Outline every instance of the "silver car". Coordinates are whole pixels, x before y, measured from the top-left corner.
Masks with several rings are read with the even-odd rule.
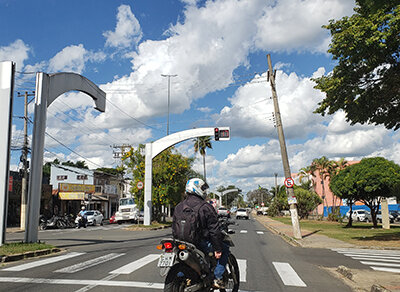
[[[381,223],[382,223],[382,215],[381,211],[378,211],[376,217],[377,221]],[[394,223],[394,216],[389,213],[389,219],[390,223]]]

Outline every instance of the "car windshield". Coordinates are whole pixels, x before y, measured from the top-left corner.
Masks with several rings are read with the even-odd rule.
[[[358,211],[359,214],[365,214],[365,211]]]
[[[135,202],[133,198],[123,198],[125,199],[120,199],[120,206],[128,205],[132,205],[136,203]]]
[[[246,212],[246,210],[244,209],[239,209],[236,211],[241,212]]]
[[[94,211],[88,211],[87,210],[86,215],[94,215]]]

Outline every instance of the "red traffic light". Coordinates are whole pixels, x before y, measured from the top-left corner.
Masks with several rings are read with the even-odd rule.
[[[219,139],[219,130],[220,129],[216,128],[215,127],[214,132],[215,141],[218,141]]]

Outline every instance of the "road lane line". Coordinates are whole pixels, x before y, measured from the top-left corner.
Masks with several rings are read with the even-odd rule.
[[[54,279],[36,278],[14,277],[0,277],[0,282],[15,283],[21,283],[44,284],[49,284],[72,285],[88,285],[103,286],[124,287],[141,288],[160,289],[164,289],[164,284],[162,283],[141,282],[135,281],[114,281],[100,280],[64,279]]]
[[[390,268],[377,267],[371,266],[371,267],[373,270],[382,271],[396,273],[400,273],[400,269]]]
[[[283,282],[286,286],[307,287],[307,286],[301,279],[289,263],[279,262],[273,262],[273,264],[276,270],[281,278]]]
[[[67,259],[79,256],[85,253],[72,252],[64,255],[54,257],[46,259],[40,260],[38,260],[34,262],[23,264],[8,268],[1,270],[4,271],[22,271],[40,266],[57,262]]]
[[[83,262],[67,267],[55,271],[53,272],[60,273],[74,273],[80,271],[84,269],[89,268],[94,266],[119,257],[123,255],[125,255],[125,253],[119,253],[121,254],[115,253],[111,253],[100,257]]]
[[[249,231],[245,230],[241,230],[240,233],[247,233]]]
[[[237,261],[239,268],[239,276],[240,282],[246,282],[247,274],[247,260],[239,259],[237,259]]]
[[[161,256],[158,254],[150,254],[140,259],[130,263],[115,270],[110,272],[112,274],[129,274],[139,269],[153,261],[159,258]]]
[[[390,267],[400,267],[400,264],[386,263],[378,262],[374,262],[360,261],[362,264],[367,265],[385,266]]]
[[[75,291],[76,292],[85,292],[90,290],[98,286],[96,285],[98,284],[94,284],[92,285],[88,285],[80,289]],[[119,274],[113,274],[109,275],[99,280],[102,281],[108,281],[119,276]]]
[[[257,231],[257,234],[264,234],[264,232],[262,231]]]

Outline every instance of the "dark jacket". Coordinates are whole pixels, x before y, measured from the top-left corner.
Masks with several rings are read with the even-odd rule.
[[[185,200],[188,205],[192,207],[203,204],[200,209],[199,208],[200,227],[201,225],[202,234],[201,238],[211,242],[214,250],[218,252],[222,252],[222,241],[223,237],[218,219],[217,213],[212,205],[208,203],[204,203],[205,201],[201,198],[195,195],[188,194]],[[182,207],[183,201],[176,206],[175,210]]]

